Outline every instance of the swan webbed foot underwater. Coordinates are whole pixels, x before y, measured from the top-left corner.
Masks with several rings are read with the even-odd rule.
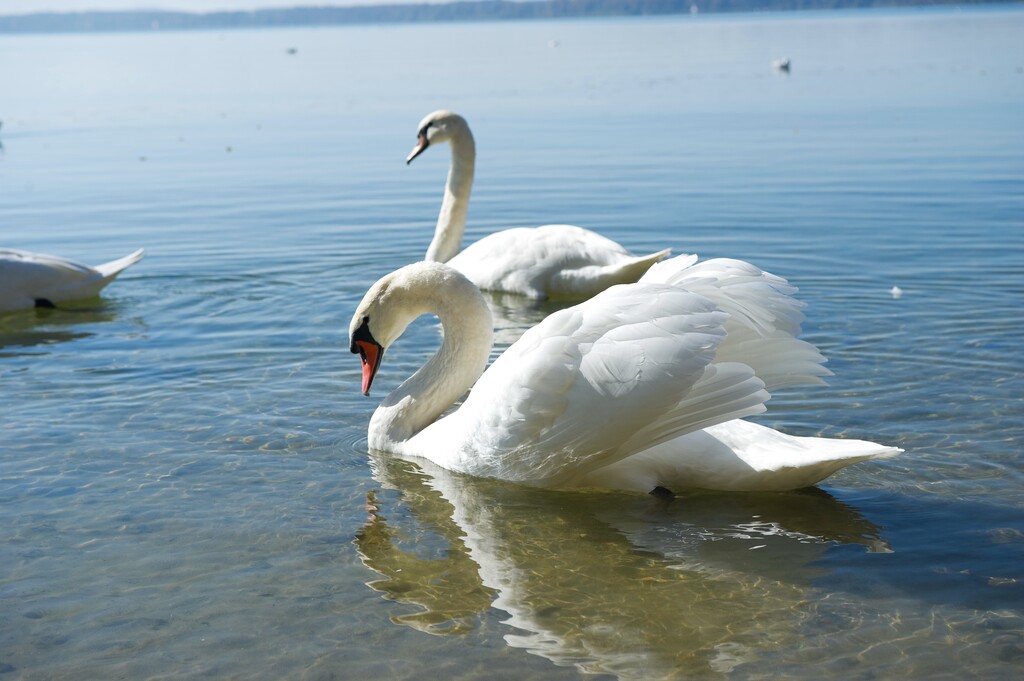
[[[662,502],[668,503],[676,499],[676,495],[673,491],[661,486],[656,486],[647,494]]]

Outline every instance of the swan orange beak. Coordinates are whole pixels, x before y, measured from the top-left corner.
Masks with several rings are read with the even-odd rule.
[[[420,133],[418,136],[417,143],[412,150],[406,160],[407,165],[429,147],[429,141],[425,133]]]
[[[381,346],[375,342],[359,340],[354,342],[353,346],[360,356],[362,364],[362,391],[364,396],[368,396],[374,378],[380,366],[383,354],[383,350]]]

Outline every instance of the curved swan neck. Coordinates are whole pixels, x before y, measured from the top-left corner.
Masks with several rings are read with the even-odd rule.
[[[451,147],[451,163],[445,187],[444,196],[433,238],[424,259],[428,261],[446,262],[459,253],[466,223],[466,218],[475,170],[475,141],[468,126],[463,126],[454,132],[448,141]]]
[[[486,367],[493,340],[493,324],[490,311],[478,289],[461,275],[446,267],[452,274],[439,284],[436,280],[424,282],[427,293],[419,306],[409,308],[408,323],[422,314],[433,313],[439,317],[443,330],[443,340],[440,348],[424,365],[390,394],[375,411],[370,424],[370,448],[401,452],[403,443],[431,424],[475,383]]]

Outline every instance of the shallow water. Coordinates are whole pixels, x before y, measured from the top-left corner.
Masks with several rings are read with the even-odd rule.
[[[68,309],[3,316],[0,328],[0,678],[462,678],[568,679],[590,672],[609,678],[1013,678],[1024,665],[1024,419],[1020,341],[1024,277],[1024,12],[1003,10],[845,13],[189,33],[0,37],[0,212],[2,245],[61,254],[95,264],[144,246],[149,254],[97,299]],[[437,150],[404,167],[421,116],[440,106],[462,111],[474,126],[480,156],[467,240],[506,226],[570,221],[599,231],[637,251],[662,249],[748,259],[798,285],[808,305],[804,336],[823,349],[835,374],[828,387],[778,393],[760,421],[794,433],[875,439],[907,450],[897,459],[850,466],[811,491],[765,495],[686,494],[670,504],[622,493],[552,493],[461,477],[367,454],[364,428],[377,401],[359,396],[358,361],[347,352],[347,323],[355,304],[375,278],[422,255],[433,227],[448,156]],[[418,321],[390,353],[374,391],[384,396],[437,346],[436,323]],[[506,342],[555,307],[495,298]],[[772,72],[772,58],[792,57],[791,74]]]

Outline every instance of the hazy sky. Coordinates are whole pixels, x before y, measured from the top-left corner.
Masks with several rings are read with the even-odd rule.
[[[342,5],[395,4],[426,1],[424,0],[0,0],[0,14],[26,14],[38,12],[68,12],[98,10],[163,9],[200,12],[208,12],[224,10],[247,10],[272,7]]]

